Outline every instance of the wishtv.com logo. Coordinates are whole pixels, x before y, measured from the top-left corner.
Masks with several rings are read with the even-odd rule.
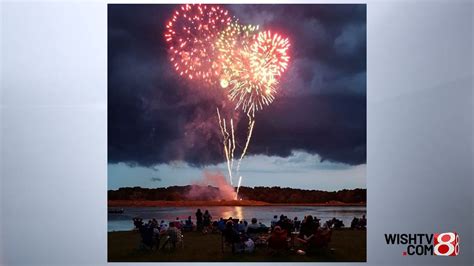
[[[402,253],[403,256],[411,256],[415,255],[420,256],[434,255],[439,256],[457,256],[459,253],[459,235],[455,232],[444,232],[446,233],[424,234],[385,234],[385,240],[387,245],[405,245],[406,249]]]

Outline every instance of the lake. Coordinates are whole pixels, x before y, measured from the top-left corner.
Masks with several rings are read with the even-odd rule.
[[[354,217],[360,217],[366,214],[366,206],[210,206],[208,207],[123,207],[124,213],[120,214],[108,214],[108,231],[126,231],[134,229],[132,218],[139,216],[145,220],[153,218],[158,220],[173,221],[178,217],[183,220],[192,215],[192,219],[195,224],[195,213],[198,208],[203,212],[208,209],[213,219],[226,218],[230,217],[247,220],[250,223],[251,218],[257,218],[258,221],[268,226],[274,215],[285,215],[292,219],[297,216],[300,221],[307,215],[315,216],[320,219],[322,223],[334,217],[343,221],[345,226],[349,226]],[[121,208],[111,208],[115,210]]]

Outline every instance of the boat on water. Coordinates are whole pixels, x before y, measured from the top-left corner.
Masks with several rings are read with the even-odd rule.
[[[124,213],[124,209],[109,209],[108,212],[110,214],[120,214]]]

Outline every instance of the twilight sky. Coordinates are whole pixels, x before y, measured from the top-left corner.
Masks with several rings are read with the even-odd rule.
[[[283,74],[276,99],[272,104],[256,114],[256,123],[247,158],[242,162],[241,172],[244,177],[243,186],[282,186],[328,190],[336,190],[347,188],[366,187],[366,5],[338,5],[224,5],[241,23],[259,24],[263,30],[268,29],[287,36],[291,42],[290,52],[291,60],[287,71]],[[126,186],[152,187],[191,184],[201,179],[204,171],[226,173],[219,129],[216,114],[216,106],[227,116],[233,116],[237,123],[237,141],[244,144],[247,125],[246,115],[235,111],[220,88],[212,88],[183,79],[171,68],[163,35],[165,23],[177,5],[124,5],[108,4],[108,184],[110,189]]]

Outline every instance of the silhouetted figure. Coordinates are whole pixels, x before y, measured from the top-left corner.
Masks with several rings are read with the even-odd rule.
[[[142,243],[143,246],[147,248],[152,249],[154,245],[154,241],[153,243],[154,237],[154,231],[152,227],[147,224],[148,225],[143,225],[139,227],[139,232],[141,237]]]
[[[183,231],[192,231],[193,229],[193,225],[194,227],[191,216],[189,216],[185,222],[184,226],[183,227]]]
[[[225,225],[225,228],[223,232],[223,236],[225,243],[229,244],[230,245],[232,249],[232,253],[236,252],[237,248],[238,249],[241,241],[239,233],[235,230],[233,221],[232,220],[228,220]]]
[[[203,215],[200,209],[197,209],[196,216],[197,230],[202,230],[203,224]]]
[[[312,216],[310,215],[308,215],[305,220],[304,223],[301,224],[300,234],[299,234],[298,238],[306,241],[313,236],[316,229],[317,228]]]
[[[203,216],[203,228],[204,226],[203,232],[206,233],[207,233],[211,225],[211,221],[212,217],[207,209],[206,211],[205,209],[205,212]]]
[[[225,230],[226,224],[225,220],[221,217],[219,221],[218,222],[217,226],[219,231],[223,232]]]
[[[136,229],[139,229],[143,224],[143,222],[142,218],[138,217],[134,217],[136,218],[133,218],[133,222]]]
[[[355,216],[351,222],[351,229],[357,229],[359,223],[359,219],[356,217]]]
[[[257,219],[256,218],[252,218],[251,220],[251,224],[249,226],[248,224],[247,232],[250,234],[254,234],[258,233],[260,226],[257,222]]]

